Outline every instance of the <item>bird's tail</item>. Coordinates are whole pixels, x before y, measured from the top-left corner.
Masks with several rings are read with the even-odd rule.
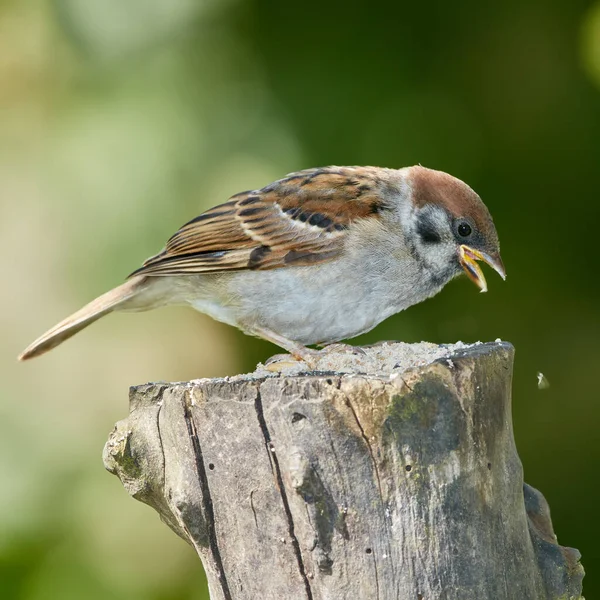
[[[19,355],[18,360],[23,361],[36,357],[50,350],[100,318],[118,308],[136,295],[141,289],[146,277],[138,276],[130,279],[121,285],[100,296],[56,325],[32,343]]]

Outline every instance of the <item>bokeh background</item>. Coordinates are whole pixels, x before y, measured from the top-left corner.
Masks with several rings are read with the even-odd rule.
[[[23,600],[205,600],[204,576],[193,552],[161,523],[153,511],[129,498],[117,479],[103,471],[100,452],[113,423],[127,414],[128,385],[154,380],[184,380],[246,371],[278,350],[185,308],[109,317],[49,355],[27,364],[16,364],[15,355],[38,334],[93,297],[119,283],[184,222],[237,191],[259,187],[293,170],[328,164],[423,165],[445,170],[467,181],[482,195],[496,220],[509,277],[505,283],[488,270],[489,293],[481,296],[466,278],[451,284],[435,298],[390,319],[358,342],[392,339],[444,342],[504,339],[515,344],[514,417],[517,442],[528,482],[541,490],[549,501],[560,543],[580,548],[587,573],[584,589],[588,598],[600,597],[598,494],[600,455],[600,340],[598,254],[600,215],[600,1],[508,0],[492,4],[475,0],[412,2],[218,0],[0,0],[0,236],[3,248],[0,303],[0,597]],[[538,390],[536,373],[543,371],[551,387]]]

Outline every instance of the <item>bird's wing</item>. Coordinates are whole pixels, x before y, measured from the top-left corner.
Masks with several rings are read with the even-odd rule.
[[[232,197],[225,203],[210,209],[186,224],[170,238],[162,252],[146,261],[134,274],[157,275],[173,275],[249,269],[266,269],[319,263],[332,259],[340,253],[352,222],[369,217],[376,218],[384,206],[382,187],[385,183],[380,169],[368,167],[330,167],[293,173],[259,190],[240,193]]]

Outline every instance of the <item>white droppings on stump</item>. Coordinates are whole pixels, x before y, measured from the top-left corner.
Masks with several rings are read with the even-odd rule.
[[[450,356],[457,351],[467,349],[472,345],[463,343],[451,344],[442,346],[425,342],[413,344],[394,342],[380,344],[360,348],[361,353],[323,351],[321,356],[317,358],[311,370],[318,372],[329,372],[339,374],[360,374],[382,376],[399,376],[408,369],[426,365],[442,358]],[[263,364],[259,364],[253,373],[230,378],[233,382],[239,378],[261,378],[275,376],[294,376],[307,371],[307,365],[301,361],[286,360],[279,372],[268,371]]]

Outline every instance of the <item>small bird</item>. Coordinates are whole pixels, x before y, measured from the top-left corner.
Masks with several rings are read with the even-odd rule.
[[[478,195],[466,184],[446,173],[418,166],[399,169],[331,166],[295,172],[258,190],[242,192],[186,223],[168,241],[164,249],[131,274],[125,283],[100,296],[34,341],[18,358],[23,361],[45,353],[101,317],[113,311],[143,311],[169,305],[188,305],[214,318],[282,347],[296,358],[307,360],[317,352],[306,345],[327,345],[367,332],[386,318],[438,293],[450,280],[464,271],[482,292],[487,291],[486,280],[476,260],[484,261],[505,279],[505,270],[500,256],[498,236],[490,214]]]

